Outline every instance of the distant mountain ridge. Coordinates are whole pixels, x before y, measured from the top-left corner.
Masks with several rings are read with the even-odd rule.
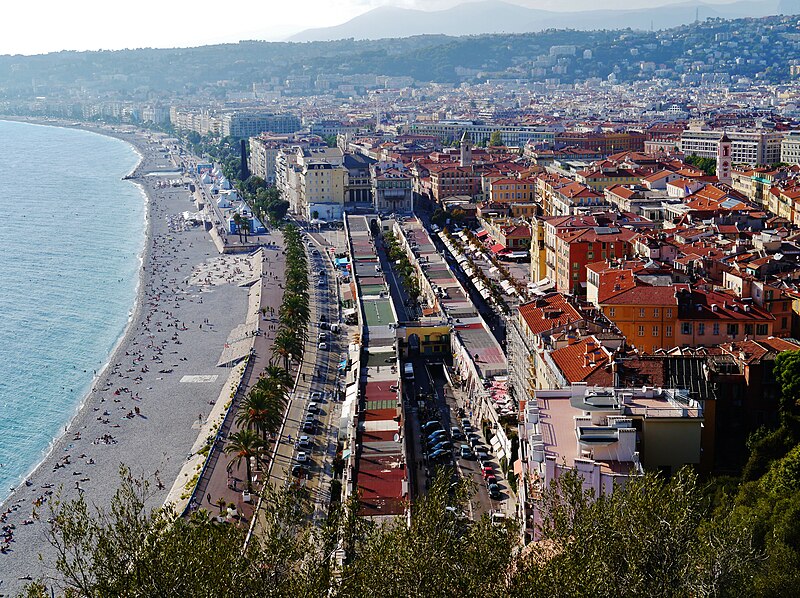
[[[385,6],[376,8],[337,26],[305,30],[289,38],[293,42],[326,41],[342,39],[376,39],[406,37],[428,34],[441,34],[454,36],[499,33],[524,33],[555,29],[597,30],[604,29],[665,29],[693,22],[697,17],[701,20],[711,17],[727,18],[761,17],[779,14],[794,14],[800,11],[800,0],[774,0],[738,1],[727,4],[709,4],[695,0],[645,9],[617,10],[599,10],[572,12],[556,12],[530,8],[497,0],[462,3],[448,10],[426,11]]]

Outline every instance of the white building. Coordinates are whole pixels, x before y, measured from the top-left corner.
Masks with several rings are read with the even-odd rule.
[[[782,140],[781,145],[780,161],[789,164],[800,164],[800,131],[792,131]]]
[[[705,129],[694,127],[686,130],[682,133],[680,143],[681,151],[688,155],[716,159],[718,155],[720,141],[725,133],[731,141],[731,150],[732,164],[748,164],[754,166],[758,164],[772,164],[781,161],[781,144],[785,133],[759,130],[745,131],[725,131]]]

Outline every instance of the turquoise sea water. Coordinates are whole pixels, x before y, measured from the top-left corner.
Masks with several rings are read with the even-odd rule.
[[[46,454],[54,438],[62,432],[90,388],[95,370],[100,371],[124,331],[134,304],[145,231],[145,199],[138,186],[120,179],[134,168],[139,159],[132,147],[122,141],[83,131],[0,121],[0,502]]]

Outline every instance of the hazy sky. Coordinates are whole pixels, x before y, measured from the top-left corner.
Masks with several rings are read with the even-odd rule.
[[[464,0],[273,0],[234,0],[227,2],[216,0],[134,0],[127,2],[107,0],[5,0],[0,5],[3,26],[0,38],[0,54],[34,54],[62,50],[88,50],[148,47],[171,47],[192,46],[249,39],[281,40],[292,34],[308,28],[336,25],[378,6],[389,5],[431,10],[447,8]],[[505,0],[518,4],[552,10],[572,10],[597,8],[597,0]],[[630,8],[649,5],[661,5],[682,0],[604,0],[603,8]]]

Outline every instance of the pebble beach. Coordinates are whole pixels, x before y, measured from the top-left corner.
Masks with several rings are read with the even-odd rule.
[[[93,388],[60,438],[55,441],[49,454],[0,507],[0,596],[15,596],[28,580],[56,575],[49,567],[53,555],[47,539],[47,502],[55,493],[68,500],[82,494],[90,505],[107,506],[119,483],[119,465],[127,465],[134,475],[149,478],[154,485],[153,508],[162,504],[191,450],[231,371],[216,365],[230,332],[246,320],[248,305],[248,288],[239,285],[248,281],[250,265],[246,255],[220,255],[205,229],[185,224],[179,214],[194,209],[192,194],[184,188],[158,185],[163,178],[146,174],[175,165],[143,135],[102,131],[132,143],[143,158],[131,178],[142,187],[148,201],[148,224],[136,305],[127,330],[104,369],[95,373]]]

